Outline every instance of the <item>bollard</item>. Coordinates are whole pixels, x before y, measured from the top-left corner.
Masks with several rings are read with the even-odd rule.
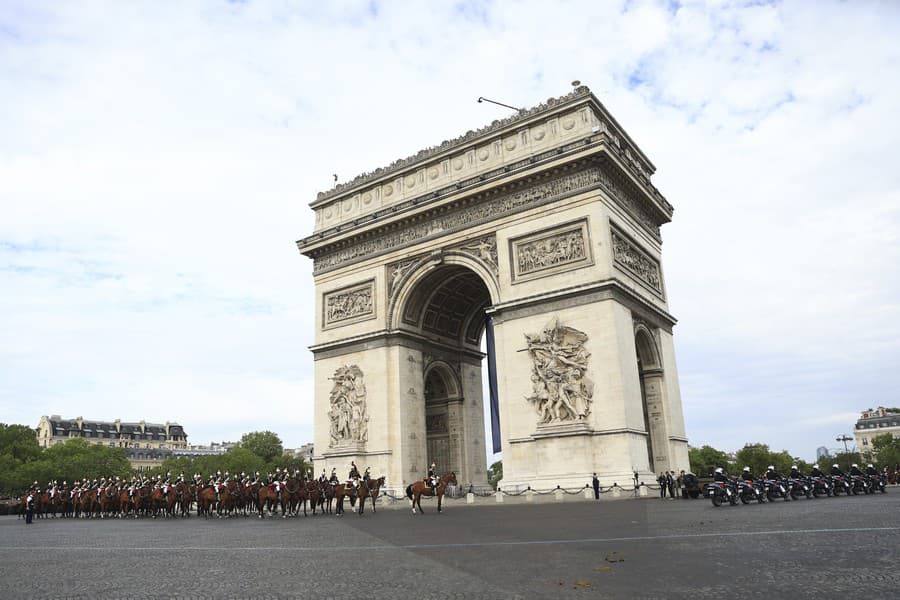
[[[557,488],[554,492],[554,496],[556,501],[562,501],[564,496],[563,495],[563,491],[561,488],[557,487]]]
[[[475,497],[474,493],[470,492],[469,491],[466,495],[466,503],[469,504],[473,504],[475,501]]]
[[[525,496],[526,502],[533,502],[535,493],[530,487],[525,491]]]
[[[640,486],[639,490],[639,495],[642,497],[646,497],[648,494],[648,488],[645,486]]]
[[[590,487],[585,487],[584,492],[584,498],[587,499],[593,499],[593,491]]]
[[[617,498],[621,497],[621,490],[618,486],[614,486],[613,489],[613,498]]]
[[[503,503],[503,495],[499,488],[495,494],[495,499],[497,503]]]

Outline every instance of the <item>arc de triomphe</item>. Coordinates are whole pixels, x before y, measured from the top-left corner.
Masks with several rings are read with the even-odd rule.
[[[661,262],[660,226],[671,219],[673,208],[650,182],[655,167],[590,91],[581,86],[570,93],[367,174],[320,194],[311,204],[316,216],[314,233],[296,243],[303,254],[313,259],[318,314],[315,344],[315,467],[345,475],[351,460],[387,477],[389,487],[398,488],[422,477],[433,459],[441,472],[455,471],[462,485],[486,483],[481,337],[493,337],[505,487],[530,485],[535,488],[584,486],[596,470],[604,484],[629,484],[636,469],[643,481],[654,481],[654,472],[689,467],[672,332],[675,319],[669,314]]]

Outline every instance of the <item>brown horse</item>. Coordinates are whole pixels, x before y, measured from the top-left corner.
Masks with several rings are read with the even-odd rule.
[[[418,481],[406,487],[406,494],[409,500],[412,500],[412,511],[415,515],[417,505],[421,515],[424,512],[421,506],[421,496],[437,496],[438,501],[437,512],[442,512],[442,499],[447,487],[451,484],[455,486],[458,485],[455,473],[452,472],[440,478],[435,490],[433,492],[430,485],[422,481]]]
[[[265,510],[269,511],[270,515],[274,515],[280,500],[279,495],[275,490],[273,485],[261,485],[257,493],[257,506],[259,518],[263,518]]]
[[[384,484],[386,479],[384,475],[376,479],[365,479],[361,482],[358,490],[359,506],[358,512],[361,516],[364,511],[364,507],[366,498],[371,498],[372,504],[372,509],[373,513],[376,512],[375,507],[375,502],[379,494],[380,489]]]

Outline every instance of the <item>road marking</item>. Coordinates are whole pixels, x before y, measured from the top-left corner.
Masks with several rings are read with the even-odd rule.
[[[784,535],[819,534],[900,531],[900,527],[867,527],[862,528],[805,529],[797,530],[749,531],[680,534],[599,538],[499,541],[423,544],[324,546],[318,546],[210,547],[187,546],[145,547],[115,546],[0,546],[0,551],[19,551],[28,550],[41,552],[54,551],[104,551],[119,551],[124,550],[173,552],[178,551],[209,551],[213,552],[232,551],[246,552],[279,550],[296,551],[335,550],[379,550],[396,549],[407,550],[480,547],[546,545],[653,541],[724,537],[725,538],[738,537]]]

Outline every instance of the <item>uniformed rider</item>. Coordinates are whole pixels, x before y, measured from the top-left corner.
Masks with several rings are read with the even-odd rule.
[[[801,479],[803,476],[799,469],[797,465],[792,465],[790,473],[790,478],[795,479]]]
[[[358,486],[360,475],[357,466],[355,465],[355,461],[351,461],[351,468],[348,477],[352,483],[352,487],[356,488]]]
[[[438,479],[436,463],[432,462],[428,471],[426,479],[426,483],[431,487],[433,494],[437,486],[437,481]]]
[[[778,473],[773,465],[768,465],[766,473],[766,479],[771,480],[775,480],[779,479]]]
[[[850,475],[853,476],[862,476],[863,474],[856,463],[853,463],[850,470]]]
[[[742,474],[741,476],[744,481],[748,481],[752,483],[753,479],[749,465],[744,467],[743,468]]]
[[[866,471],[866,475],[870,476],[870,477],[879,475],[878,474],[878,470],[874,468],[873,464],[869,463],[867,466]]]
[[[831,470],[831,475],[834,476],[839,476],[843,477],[844,475],[838,464],[834,463]]]
[[[810,476],[813,477],[823,477],[824,475],[822,471],[820,469],[818,464],[814,464],[811,471]]]
[[[728,478],[724,471],[723,467],[719,467],[715,469],[714,476],[714,481],[719,482],[727,482]]]

